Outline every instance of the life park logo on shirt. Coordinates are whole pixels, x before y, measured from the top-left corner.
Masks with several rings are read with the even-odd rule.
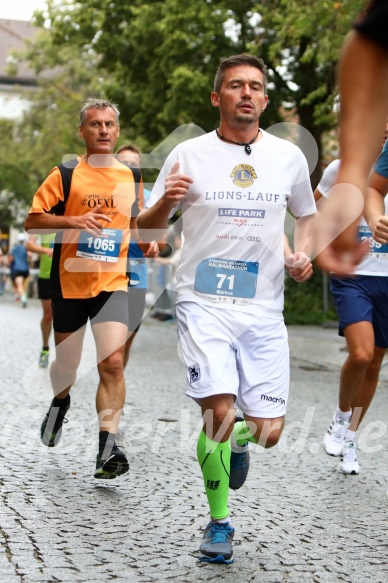
[[[233,168],[232,172],[230,175],[235,185],[240,187],[245,188],[249,187],[253,185],[255,179],[257,179],[257,175],[254,169],[251,165],[247,164],[239,164]]]
[[[226,207],[228,208],[220,208],[218,211],[218,215],[221,217],[236,217],[240,219],[246,219],[250,218],[259,219],[264,219],[266,214],[266,210],[262,209],[250,209],[232,208]]]

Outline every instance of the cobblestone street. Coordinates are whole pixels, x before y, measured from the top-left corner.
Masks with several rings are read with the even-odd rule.
[[[348,477],[337,472],[338,459],[325,455],[322,440],[336,406],[340,366],[347,355],[335,328],[290,327],[291,365],[291,394],[284,433],[278,445],[270,451],[252,447],[251,468],[245,487],[230,494],[231,518],[236,529],[233,565],[206,565],[198,561],[198,548],[209,517],[201,475],[196,458],[196,440],[200,425],[199,407],[184,395],[185,371],[178,354],[175,324],[146,318],[135,341],[126,373],[127,397],[118,442],[129,455],[130,473],[109,482],[93,479],[98,431],[95,409],[95,396],[98,379],[93,339],[88,331],[78,379],[72,391],[72,403],[59,447],[47,449],[40,443],[39,428],[52,397],[48,369],[38,368],[41,310],[39,300],[31,300],[24,311],[9,295],[0,297],[2,422],[1,441],[1,535],[0,580],[6,583],[111,582],[145,583],[158,581],[256,583],[386,583],[388,579],[387,538],[387,471],[388,367],[383,369],[377,394],[364,422],[359,442],[361,474]]]

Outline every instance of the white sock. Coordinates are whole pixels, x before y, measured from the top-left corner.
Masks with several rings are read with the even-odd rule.
[[[347,429],[345,440],[345,442],[351,442],[355,443],[356,441],[356,432],[348,430]]]
[[[352,410],[350,410],[346,412],[341,411],[339,408],[337,408],[336,417],[341,420],[348,422],[350,421],[352,414]]]
[[[247,451],[248,443],[248,442],[242,446],[240,446],[235,443],[231,443],[231,445],[232,451],[234,451],[236,453],[244,453]]]
[[[216,523],[223,524],[230,524],[230,518],[228,515],[228,517],[221,519],[217,519],[211,518],[211,521]]]

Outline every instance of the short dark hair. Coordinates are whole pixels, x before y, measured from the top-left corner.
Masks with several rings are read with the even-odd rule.
[[[80,112],[80,126],[84,125],[85,120],[86,116],[86,112],[90,109],[105,109],[110,107],[114,111],[116,118],[116,123],[119,124],[119,119],[120,113],[116,104],[108,100],[96,98],[88,98],[84,104]]]
[[[117,150],[116,154],[118,154],[122,152],[123,151],[128,150],[134,152],[140,156],[141,156],[141,150],[136,145],[132,144],[123,144],[125,145],[121,145]]]
[[[255,55],[248,53],[242,53],[222,59],[215,76],[214,83],[214,92],[219,93],[220,91],[225,72],[228,68],[247,65],[257,68],[262,72],[264,83],[264,93],[267,94],[267,88],[268,70],[263,60]]]

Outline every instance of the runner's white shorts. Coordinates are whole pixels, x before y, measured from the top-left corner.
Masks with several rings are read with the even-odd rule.
[[[176,307],[179,339],[184,361],[187,368],[187,385],[186,394],[197,401],[202,398],[219,394],[233,394],[236,398],[236,405],[247,415],[258,418],[273,418],[285,416],[289,390],[289,351],[287,331],[283,320],[270,319],[242,312],[210,307],[192,302],[180,302]]]

